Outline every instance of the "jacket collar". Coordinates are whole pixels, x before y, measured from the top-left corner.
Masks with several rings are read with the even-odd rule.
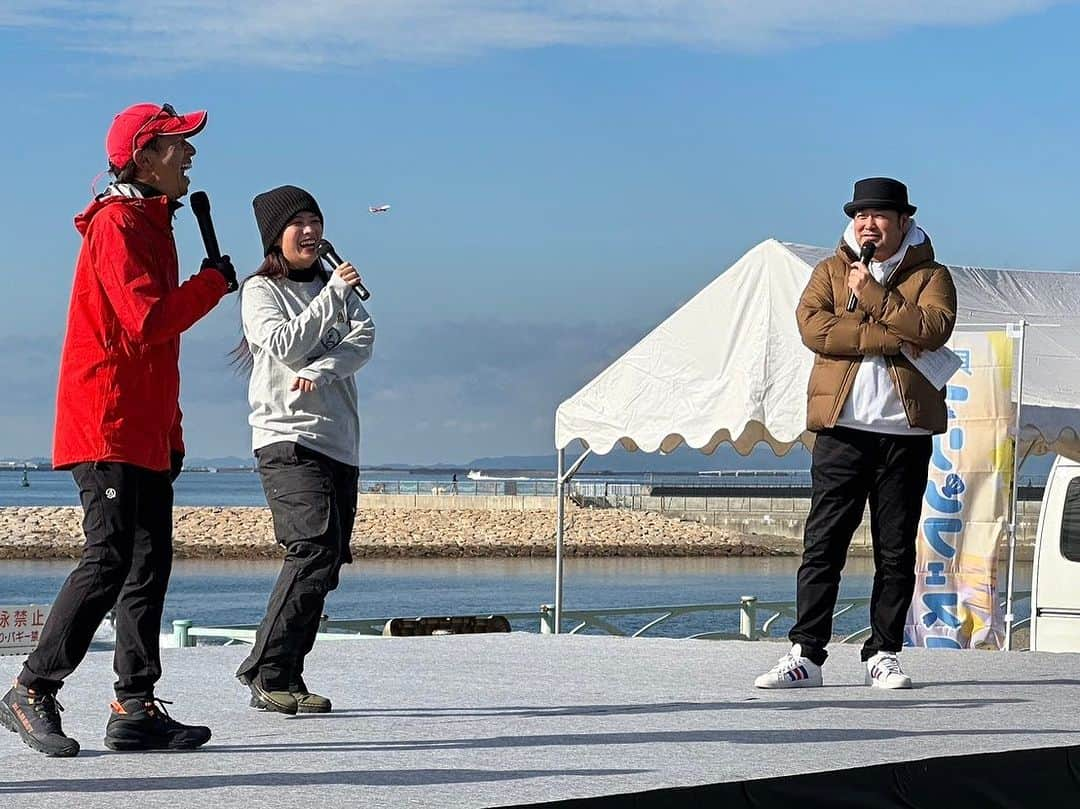
[[[902,273],[934,261],[935,256],[930,236],[923,231],[923,241],[909,246],[901,262],[891,274],[890,278],[895,279]],[[848,264],[858,260],[858,255],[842,235],[836,253],[841,258]],[[918,227],[914,223],[911,227]]]
[[[155,229],[171,234],[173,214],[179,203],[173,203],[164,195],[145,198],[138,196],[132,196],[106,191],[94,199],[85,210],[75,217],[75,227],[84,236],[91,221],[104,208],[111,205],[124,205],[140,212]]]
[[[116,182],[112,183],[98,196],[98,200],[117,196],[132,199],[143,199],[147,200],[156,199],[164,200],[170,213],[173,214],[184,205],[178,201],[170,200],[156,188],[149,184],[138,181],[132,181],[126,183]]]
[[[173,201],[162,195],[129,202],[144,212],[152,225],[162,230],[171,232],[174,213],[181,204]]]

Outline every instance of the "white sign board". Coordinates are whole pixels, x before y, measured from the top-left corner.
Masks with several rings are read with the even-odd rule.
[[[26,605],[0,606],[0,655],[25,654],[33,650],[36,646],[48,615],[50,606]]]

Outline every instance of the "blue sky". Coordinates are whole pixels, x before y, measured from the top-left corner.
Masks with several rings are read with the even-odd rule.
[[[254,270],[261,253],[250,207],[252,195],[283,182],[301,185],[315,193],[326,215],[327,235],[364,273],[378,330],[375,359],[361,374],[365,462],[466,462],[472,457],[550,452],[554,408],[753,245],[766,237],[832,245],[846,222],[840,209],[858,177],[882,174],[903,178],[942,259],[965,264],[1076,270],[1075,221],[1079,186],[1078,4],[1008,0],[883,4],[876,10],[860,2],[529,2],[377,0],[366,2],[27,2],[7,0],[0,10],[0,97],[7,121],[0,136],[8,191],[0,200],[4,284],[0,299],[0,373],[6,379],[1,455],[48,454],[57,362],[78,239],[70,220],[89,200],[91,179],[104,167],[103,138],[114,113],[132,102],[166,100],[183,109],[208,108],[210,124],[198,138],[192,186],[209,192],[220,239],[242,275]],[[191,455],[246,455],[249,440],[244,385],[227,371],[224,358],[238,335],[238,311],[231,297],[185,337],[182,393]],[[181,266],[193,273],[203,255],[197,229],[185,210],[176,223]],[[368,204],[392,204],[386,216],[368,215]]]

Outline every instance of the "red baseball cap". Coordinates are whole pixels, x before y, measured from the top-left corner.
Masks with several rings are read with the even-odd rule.
[[[115,116],[106,138],[106,149],[109,163],[118,168],[124,167],[132,158],[134,151],[143,146],[154,136],[166,134],[188,136],[196,134],[206,126],[207,112],[203,110],[179,115],[170,104],[141,103],[130,106]]]

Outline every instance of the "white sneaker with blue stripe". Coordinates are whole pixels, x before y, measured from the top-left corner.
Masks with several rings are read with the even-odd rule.
[[[902,671],[898,658],[895,653],[882,651],[877,653],[866,662],[867,674],[867,683],[873,687],[885,689],[907,689],[912,688],[912,679]]]
[[[778,661],[777,665],[764,674],[756,678],[754,682],[755,687],[766,689],[816,687],[823,686],[822,668],[803,655],[800,644],[794,644],[789,652]]]

